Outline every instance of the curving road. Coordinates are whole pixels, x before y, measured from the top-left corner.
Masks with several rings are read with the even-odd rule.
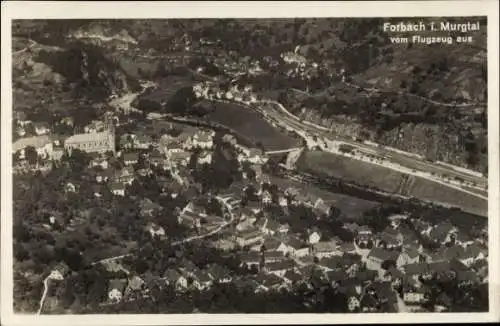
[[[441,102],[434,100],[428,98],[423,96],[405,91],[400,91],[399,94],[408,96],[420,99],[429,103],[445,107],[462,108],[472,107],[477,106],[486,106],[486,103],[470,103],[454,104]],[[344,81],[343,82],[345,85],[359,89],[362,88],[368,91],[374,92],[376,93],[385,92],[387,92],[383,90],[378,88],[365,88],[359,85],[352,83]]]
[[[48,292],[48,280],[50,279],[50,275],[46,277],[43,282],[44,286],[44,290],[43,291],[42,296],[39,303],[39,308],[37,312],[37,315],[40,315],[45,300]]]
[[[171,243],[172,246],[176,246],[179,245],[204,238],[209,237],[219,232],[229,225],[235,221],[234,215],[232,211],[229,206],[222,198],[216,197],[226,208],[230,215],[230,220],[222,224],[217,228],[209,232],[199,235],[189,237],[182,240],[176,241]],[[95,265],[99,263],[107,262],[127,257],[134,255],[130,252],[129,254],[125,254],[117,256],[107,258],[96,261],[90,264]]]
[[[28,46],[22,49],[12,52],[12,55],[17,55],[25,52],[30,48],[39,43],[37,43],[37,42],[31,39],[29,39],[27,40],[31,43]]]
[[[195,236],[194,236],[172,243],[172,246],[175,246],[186,243],[191,241],[209,237],[217,233],[234,222],[234,215],[231,210],[228,204],[222,198],[218,197],[216,197],[226,208],[228,211],[230,215],[230,220],[222,224],[217,228],[207,233],[201,235]]]

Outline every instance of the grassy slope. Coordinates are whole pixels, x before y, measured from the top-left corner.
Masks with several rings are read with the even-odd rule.
[[[294,187],[300,189],[306,193],[316,196],[324,200],[325,203],[329,205],[333,205],[341,210],[345,217],[351,219],[357,219],[361,217],[364,211],[365,211],[379,204],[376,202],[369,201],[358,198],[336,193],[334,193],[318,188],[313,185],[304,184],[291,180],[273,177],[272,182],[283,188]]]
[[[382,167],[329,153],[316,151],[317,152],[305,152],[298,162],[299,169],[316,173],[322,173],[347,180],[351,180],[368,186],[375,187],[385,191],[395,193],[400,191],[400,185],[403,179],[404,174],[399,172]],[[416,177],[414,184],[407,189],[407,194],[424,200],[435,201],[459,207],[474,214],[487,215],[487,201],[475,197],[462,192],[428,180]]]

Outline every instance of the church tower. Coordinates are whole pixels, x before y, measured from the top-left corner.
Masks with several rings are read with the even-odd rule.
[[[104,120],[105,127],[105,131],[107,134],[108,142],[109,146],[109,150],[113,152],[113,156],[114,155],[116,154],[115,133],[115,127],[113,114],[110,112],[106,112],[104,117],[105,121]]]

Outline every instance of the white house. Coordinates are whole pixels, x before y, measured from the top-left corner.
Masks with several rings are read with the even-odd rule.
[[[35,123],[34,125],[35,129],[35,133],[38,135],[44,135],[49,133],[50,132],[50,128],[49,128],[48,124],[44,123]]]
[[[153,223],[149,224],[147,229],[151,236],[152,237],[156,237],[154,236],[161,237],[165,236],[165,232],[164,228],[160,226]]]
[[[204,152],[200,154],[198,158],[198,164],[211,164],[212,160],[212,154],[209,152]]]
[[[282,207],[286,207],[288,206],[288,202],[287,198],[283,196],[279,196],[278,203],[280,204],[278,205]]]
[[[319,232],[313,231],[315,232],[310,233],[308,239],[308,243],[313,245],[319,242],[321,238],[321,236]]]
[[[63,262],[58,263],[51,272],[49,276],[49,278],[57,280],[63,280],[70,270],[69,266],[65,263]]]
[[[414,289],[413,287],[405,287],[403,290],[403,301],[408,305],[419,305],[425,302],[425,292],[423,288]]]
[[[26,130],[22,127],[20,126],[16,128],[16,130],[17,134],[21,137],[24,137],[26,134]]]
[[[220,283],[228,283],[232,281],[232,278],[229,271],[225,268],[221,266],[216,264],[212,264],[208,269],[208,273],[214,282],[215,281],[216,281]]]
[[[203,131],[199,131],[193,136],[191,141],[193,146],[193,147],[197,147],[205,149],[209,149],[213,147],[213,140],[214,132]]]
[[[122,300],[124,291],[127,283],[127,280],[123,279],[113,279],[109,281],[108,292],[108,297],[110,301],[116,303],[116,302],[120,302]]]
[[[329,257],[337,255],[342,255],[342,252],[338,251],[337,248],[335,241],[326,241],[324,242],[318,242],[314,244],[313,245],[313,252],[315,256],[315,257],[322,258]]]
[[[65,188],[67,192],[76,192],[76,187],[73,183],[69,182],[67,183]]]
[[[348,310],[352,312],[353,312],[360,308],[360,301],[358,297],[356,296],[349,296],[348,299]]]
[[[209,273],[202,271],[197,271],[194,276],[193,285],[196,289],[200,290],[204,290],[208,289],[212,286],[213,282],[212,278],[210,277]]]
[[[251,245],[262,241],[263,239],[263,235],[261,231],[259,230],[249,230],[251,231],[244,232],[237,236],[236,238],[236,242],[242,247]]]
[[[115,182],[110,185],[110,189],[113,194],[117,196],[124,196],[125,194],[125,187],[124,183],[120,182]]]
[[[268,205],[272,203],[272,196],[270,192],[266,190],[262,192],[261,200],[263,205]]]

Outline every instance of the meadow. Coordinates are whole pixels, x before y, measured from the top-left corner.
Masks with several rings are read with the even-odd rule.
[[[374,187],[386,192],[405,195],[420,199],[457,207],[467,212],[478,215],[487,216],[487,201],[469,194],[423,178],[415,177],[411,177],[411,182],[407,182],[408,175],[394,170],[342,156],[330,153],[318,151],[304,152],[297,162],[298,169],[308,173],[322,174],[343,179],[347,181],[352,181],[370,187]]]

